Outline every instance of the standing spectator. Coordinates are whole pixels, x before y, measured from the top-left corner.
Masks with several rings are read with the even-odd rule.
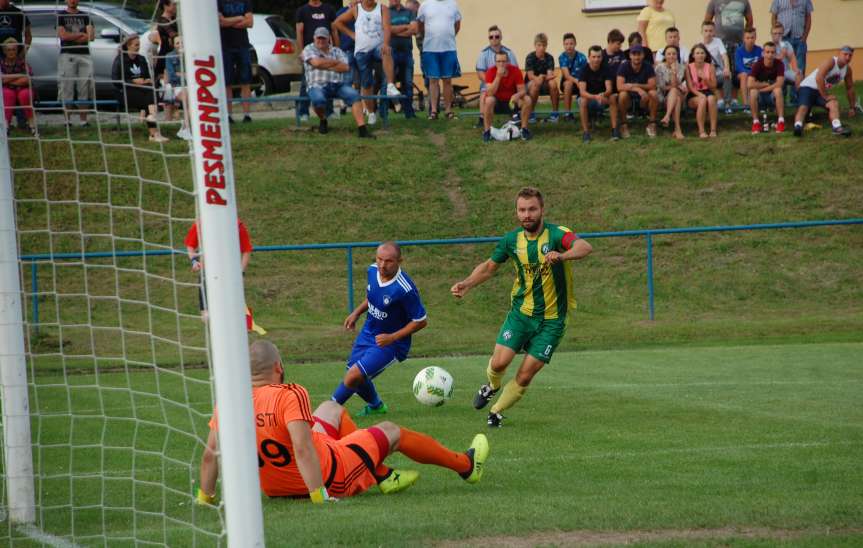
[[[686,83],[688,91],[687,102],[690,108],[696,111],[696,120],[700,138],[715,138],[717,134],[718,113],[717,98],[717,88],[715,70],[707,47],[700,43],[693,46],[686,72]],[[710,135],[705,131],[705,121],[708,114],[710,119]]]
[[[381,62],[387,83],[386,94],[391,97],[400,95],[394,83],[394,74],[392,50],[390,46],[391,30],[390,11],[375,0],[363,0],[357,5],[341,15],[333,22],[333,27],[339,31],[352,36],[355,43],[354,55],[360,75],[360,83],[362,94],[367,96],[374,95],[375,79],[374,74],[375,62]],[[369,126],[377,122],[376,111],[376,102],[369,98],[366,102]],[[355,28],[352,32],[347,26],[351,21],[355,21]]]
[[[630,60],[621,64],[617,74],[617,87],[619,91],[619,103],[621,114],[621,134],[623,138],[629,138],[629,131],[625,116],[631,105],[638,109],[647,109],[649,114],[648,124],[646,130],[647,135],[652,138],[656,136],[656,119],[658,108],[658,98],[656,90],[656,78],[654,69],[644,61],[644,52],[641,44],[635,44],[630,51]]]
[[[362,102],[357,91],[345,81],[344,76],[350,69],[346,55],[340,49],[330,45],[330,32],[324,27],[319,27],[314,33],[313,43],[305,47],[302,53],[307,88],[312,105],[319,119],[319,133],[324,134],[328,133],[328,123],[325,109],[328,102],[337,97],[342,99],[351,109],[358,128],[359,138],[374,138],[368,131],[363,114]]]
[[[417,17],[420,32],[424,35],[422,58],[425,72],[430,80],[431,91],[430,96],[431,106],[430,119],[437,119],[439,95],[438,83],[443,80],[444,106],[447,118],[452,119],[456,117],[452,109],[453,94],[452,79],[461,75],[457,54],[456,37],[460,29],[462,16],[455,0],[427,0],[420,7]]]
[[[525,69],[526,75],[525,84],[534,106],[538,104],[539,95],[550,95],[551,99],[553,112],[549,118],[549,122],[556,123],[559,119],[558,111],[560,94],[558,85],[555,75],[554,57],[546,52],[548,38],[543,32],[535,36],[534,41],[535,51],[528,54],[525,61]]]
[[[334,35],[338,35],[339,47],[347,57],[349,61],[349,66],[351,69],[350,76],[346,78],[354,88],[359,89],[359,71],[355,61],[354,51],[355,43],[352,37],[347,34],[340,32],[336,32],[334,28],[330,30]],[[345,0],[345,5],[336,12],[336,18],[353,8],[358,4],[360,0]],[[346,25],[348,30],[355,32],[355,26],[353,21]],[[305,83],[303,78],[303,80],[303,86]]]
[[[627,38],[629,48],[631,48],[635,43],[642,45],[644,53],[644,60],[647,64],[654,65],[654,56],[659,57],[654,52],[654,51],[642,44],[642,38],[639,32],[635,31],[630,33]],[[625,51],[624,52],[628,61],[630,58],[629,53],[630,53],[629,49]],[[662,62],[660,58],[658,62]]]
[[[737,73],[734,63],[738,46],[742,42],[744,29],[754,27],[753,13],[749,0],[709,0],[704,21],[714,21],[716,32],[726,48],[729,62],[726,66],[728,73],[723,79],[723,96],[727,111],[729,113],[738,105],[737,96],[738,82],[731,78],[731,75]],[[709,44],[705,43],[712,55]]]
[[[10,0],[0,0],[0,43],[5,43],[10,37],[15,39],[16,43],[25,45],[21,59],[32,42],[31,27],[30,22],[21,9],[11,4]]]
[[[69,110],[74,104],[76,91],[82,126],[88,128],[86,105],[81,103],[88,101],[93,94],[93,63],[90,55],[89,44],[95,37],[95,32],[89,15],[78,9],[79,0],[66,0],[66,9],[58,13],[57,19],[58,36],[60,40],[60,54],[58,60],[59,98],[64,104],[64,113],[67,125],[69,124]]]
[[[491,139],[491,130],[494,113],[513,114],[514,108],[520,108],[521,139],[530,140],[532,136],[528,128],[529,121],[533,106],[533,102],[526,93],[523,74],[516,65],[511,63],[506,52],[501,51],[496,53],[495,66],[486,71],[486,81],[488,85],[482,105],[482,111],[484,127],[483,140],[488,143]]]
[[[736,77],[744,100],[747,100],[749,96],[748,87],[748,77],[751,71],[752,66],[762,55],[762,48],[756,45],[757,33],[755,28],[748,28],[744,30],[743,46],[736,49],[735,58],[735,63]],[[745,107],[745,111],[750,111],[748,103]]]
[[[174,37],[179,34],[176,15],[177,6],[175,0],[160,0],[161,15],[157,17],[155,30],[151,32],[150,40],[159,45],[154,64],[154,80],[158,88],[160,81],[164,81],[166,91],[169,95],[165,100],[165,118],[173,121],[174,105],[170,96],[169,85],[166,75],[166,58],[174,49]]]
[[[206,288],[204,282],[203,272],[205,259],[203,255],[203,251],[200,247],[198,226],[200,226],[200,220],[196,219],[191,226],[184,240],[184,244],[186,248],[188,257],[191,263],[191,270],[195,273],[200,273],[201,279],[201,284],[199,292],[199,304],[202,320],[206,322],[208,318],[208,314],[206,302]],[[238,219],[238,231],[241,259],[241,269],[244,274],[249,264],[253,248],[248,231],[242,220]]]
[[[416,14],[405,6],[401,4],[401,0],[389,0],[389,6],[391,26],[391,42],[395,79],[401,84],[401,93],[406,97],[401,100],[403,113],[407,119],[416,117],[413,106],[413,77],[414,69],[413,46],[413,37],[416,33],[417,26],[416,19]]]
[[[681,44],[680,30],[675,27],[669,27],[665,33],[665,43],[663,47],[657,51],[656,51],[654,60],[656,64],[663,62],[665,58],[664,52],[664,48],[670,45],[674,46],[678,49],[680,62],[684,63],[688,60],[690,52],[688,48]],[[645,51],[645,56],[649,55],[649,52]]]
[[[314,32],[320,27],[324,27],[329,31],[333,32],[332,24],[337,17],[335,9],[328,4],[324,4],[321,0],[308,0],[308,2],[296,9],[295,16],[296,33],[299,51],[303,51],[306,46],[314,42]],[[297,104],[301,121],[307,121],[309,113],[309,103],[304,101]],[[332,38],[335,46],[340,47],[344,50],[347,45],[340,42],[342,35],[335,33]],[[301,78],[300,97],[308,97],[305,77]],[[353,40],[349,36],[351,56],[353,56]]]
[[[517,67],[518,63],[517,59],[513,51],[502,44],[502,30],[496,25],[492,25],[488,30],[488,35],[489,45],[480,52],[475,68],[480,82],[480,93],[479,102],[481,109],[485,102],[484,100],[487,88],[486,73],[490,68],[496,66],[495,59],[498,52],[505,52],[508,57],[508,63]],[[478,121],[478,126],[482,126],[483,122],[482,117]]]
[[[589,122],[591,115],[599,116],[607,106],[610,111],[612,130],[612,141],[619,140],[617,97],[612,91],[613,87],[612,80],[616,80],[616,76],[611,75],[603,59],[603,51],[601,46],[595,45],[588,50],[588,64],[582,68],[578,76],[579,94],[578,101],[580,112],[580,118],[583,131],[583,142],[588,143],[591,139]]]
[[[680,123],[681,110],[686,96],[686,65],[680,61],[679,49],[673,45],[667,45],[664,50],[665,57],[663,61],[655,66],[658,99],[660,104],[666,104],[666,113],[660,122],[665,128],[669,126],[673,116],[675,128],[673,134],[674,139],[682,140],[684,137]]]
[[[766,42],[763,47],[763,57],[753,64],[747,85],[750,95],[749,102],[753,117],[752,134],[762,133],[762,125],[759,119],[759,109],[775,108],[778,119],[776,126],[776,133],[783,133],[785,128],[783,92],[785,68],[783,62],[776,59],[776,45],[772,42]]]
[[[781,22],[785,31],[784,38],[793,46],[797,59],[797,64],[801,73],[806,74],[806,58],[808,50],[807,42],[812,23],[811,14],[814,10],[813,0],[772,0],[770,11],[772,15],[771,26]],[[792,91],[791,102],[797,102],[797,89]]]
[[[24,44],[19,42],[16,37],[9,36],[2,43],[2,60],[0,60],[0,74],[2,74],[2,87],[5,121],[6,119],[7,131],[11,131],[11,121],[16,105],[24,112],[25,124],[18,126],[35,134],[35,126],[31,123],[33,116],[33,111],[31,107],[31,99],[30,80],[32,73],[23,56]]]
[[[233,87],[239,85],[242,99],[249,99],[251,95],[251,68],[250,45],[247,30],[253,26],[252,0],[217,0],[218,6],[220,30],[229,114],[229,121],[233,123],[233,119],[230,115],[233,109],[232,101],[234,94]],[[242,102],[242,109],[244,114],[243,122],[248,124],[252,121],[249,102]]]
[[[627,58],[626,54],[622,51],[622,44],[625,38],[619,29],[614,29],[608,33],[607,40],[607,46],[603,52],[603,63],[606,67],[611,77],[612,83],[612,97],[616,99],[618,93],[616,76],[620,66]]]
[[[650,48],[657,49],[663,46],[666,28],[675,27],[675,19],[673,13],[663,7],[666,0],[649,0],[648,6],[642,9],[637,18],[638,26],[638,31],[642,37],[642,46]]]
[[[843,126],[839,117],[840,109],[837,97],[830,92],[833,87],[844,81],[849,108],[848,117],[855,117],[856,96],[854,88],[854,81],[851,65],[854,49],[849,46],[843,46],[837,55],[825,61],[802,81],[799,91],[799,107],[795,118],[794,135],[800,137],[803,133],[803,124],[809,111],[816,106],[826,109],[831,122],[833,134],[839,136],[850,136],[851,130]]]
[[[575,120],[572,111],[572,99],[574,95],[577,99],[579,93],[578,82],[578,78],[581,71],[588,62],[587,57],[581,52],[576,50],[577,41],[574,33],[566,33],[563,37],[564,52],[559,57],[559,65],[561,69],[561,84],[564,94],[564,103],[566,112],[565,117],[566,121]]]
[[[112,69],[112,80],[122,82],[122,95],[126,113],[138,112],[146,124],[151,142],[164,143],[169,140],[159,133],[156,121],[157,104],[154,85],[147,58],[140,53],[141,40],[137,34],[130,34],[122,43]]]
[[[796,92],[802,81],[802,73],[798,67],[796,55],[793,47],[788,41],[784,39],[784,27],[780,22],[773,26],[771,33],[772,41],[776,44],[777,52],[775,57],[785,65],[785,88],[793,87]]]
[[[715,24],[711,21],[704,21],[702,24],[702,42],[707,48],[712,58],[717,79],[717,88],[725,90],[726,82],[731,81],[730,61],[727,49],[723,41],[715,36]],[[718,98],[717,105],[720,110],[724,108],[725,104],[725,93],[723,96]],[[681,56],[682,60],[688,61],[688,57]]]
[[[183,115],[181,129],[177,132],[177,137],[187,141],[192,139],[189,121],[188,95],[185,85],[185,75],[182,58],[183,50],[182,37],[178,34],[173,37],[173,48],[166,58],[166,81],[171,90],[173,97],[173,101],[183,107]]]

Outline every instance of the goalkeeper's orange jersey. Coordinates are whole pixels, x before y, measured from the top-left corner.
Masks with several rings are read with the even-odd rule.
[[[261,489],[269,496],[308,495],[309,491],[296,464],[291,438],[286,425],[293,421],[304,421],[311,427],[314,423],[308,392],[303,386],[296,384],[275,384],[253,388],[253,402],[260,483]],[[322,475],[324,480],[331,479],[335,472],[334,451],[329,445],[335,445],[335,440],[324,434],[312,431],[312,439],[320,461]],[[217,412],[209,423],[211,429],[217,430]]]

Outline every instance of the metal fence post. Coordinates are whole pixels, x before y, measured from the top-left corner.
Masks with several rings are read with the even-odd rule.
[[[652,322],[655,318],[654,297],[654,275],[652,234],[648,233],[646,236],[647,258],[647,280],[649,304],[649,318]]]
[[[38,285],[38,261],[31,261],[31,287],[32,295],[31,299],[32,307],[32,322],[35,327],[35,331],[38,335],[39,329],[39,308]]]
[[[346,249],[347,253],[347,293],[348,313],[352,312],[354,308],[353,283],[353,256],[352,247],[348,246]]]

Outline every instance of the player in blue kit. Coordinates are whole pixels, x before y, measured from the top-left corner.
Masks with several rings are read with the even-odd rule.
[[[388,409],[377,393],[373,380],[391,364],[406,360],[410,348],[412,335],[427,325],[427,315],[416,286],[407,274],[401,270],[402,255],[399,245],[394,242],[384,242],[377,248],[375,263],[368,267],[367,298],[344,320],[344,328],[354,330],[357,321],[364,312],[368,312],[365,324],[355,340],[347,365],[343,382],[333,391],[332,400],[343,405],[355,392],[368,403],[358,415],[363,416],[385,414]]]

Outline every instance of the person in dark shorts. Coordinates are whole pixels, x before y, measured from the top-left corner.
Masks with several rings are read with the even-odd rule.
[[[251,67],[250,44],[247,30],[253,26],[252,0],[217,0],[225,77],[226,90],[229,103],[229,114],[233,109],[231,101],[234,95],[233,86],[240,86],[242,99],[247,99],[251,97]],[[244,113],[243,122],[247,123],[252,121],[250,114],[250,103],[242,102],[242,108]],[[233,118],[229,117],[229,121],[233,123]]]
[[[610,110],[612,129],[612,142],[620,139],[618,124],[618,106],[616,96],[612,96],[612,81],[614,77],[609,73],[608,67],[603,61],[603,54],[601,46],[595,45],[588,50],[588,64],[581,69],[578,80],[579,90],[579,96],[578,101],[584,142],[589,142],[591,139],[589,122],[591,117],[601,114],[606,107]]]
[[[488,143],[491,139],[491,128],[494,114],[512,114],[515,106],[520,108],[521,138],[528,141],[532,136],[528,128],[528,124],[533,105],[532,101],[526,92],[523,75],[517,66],[510,64],[508,52],[500,51],[495,54],[495,66],[486,71],[486,94],[483,99],[482,111],[484,126],[483,140]]]

